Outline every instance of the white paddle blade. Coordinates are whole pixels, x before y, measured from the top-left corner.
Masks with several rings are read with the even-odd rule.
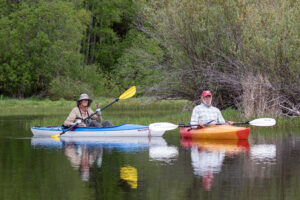
[[[260,119],[256,119],[254,120],[249,122],[250,125],[257,126],[274,126],[276,124],[276,120],[272,118],[258,118]]]
[[[179,127],[178,126],[178,125],[173,124],[171,123],[165,122],[161,122],[159,123],[153,123],[149,125],[149,129],[152,131],[164,131],[173,130]]]

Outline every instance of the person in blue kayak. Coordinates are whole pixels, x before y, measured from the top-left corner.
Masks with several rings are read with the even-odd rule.
[[[226,123],[225,120],[222,115],[220,110],[212,105],[212,96],[211,92],[207,90],[208,91],[203,91],[201,95],[201,104],[194,107],[191,118],[190,124],[193,125],[197,125],[201,127],[218,123]],[[226,122],[231,125],[234,123],[230,121]],[[197,128],[197,126],[193,126],[193,128]]]
[[[96,109],[96,114],[91,117],[89,116],[94,113],[92,109],[89,106],[91,105],[92,101],[87,94],[81,94],[78,100],[77,101],[77,107],[73,108],[66,120],[64,121],[63,126],[69,127],[74,125],[75,124],[77,120],[82,120],[82,122],[76,126],[81,127],[97,127],[95,128],[109,127],[113,126],[113,125],[111,121],[104,121],[101,125],[102,120],[101,113],[101,109],[99,108]],[[90,119],[86,120],[88,117],[90,117]]]

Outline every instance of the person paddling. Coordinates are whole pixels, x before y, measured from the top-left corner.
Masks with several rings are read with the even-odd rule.
[[[220,110],[217,108],[211,105],[212,100],[212,96],[211,92],[207,90],[208,91],[203,91],[201,95],[201,104],[195,107],[194,107],[191,118],[190,124],[195,125],[193,124],[197,124],[201,127],[203,127],[207,125],[210,125],[218,123],[225,123],[225,120],[222,115]],[[230,125],[231,125],[234,123],[230,121],[226,122]],[[197,128],[197,126],[193,126],[192,128]]]
[[[109,127],[113,126],[112,122],[107,120],[108,121],[104,121],[101,125],[102,120],[101,113],[101,109],[99,108],[96,109],[96,115],[93,115],[90,119],[86,120],[88,117],[94,113],[92,109],[89,106],[91,105],[92,101],[87,94],[81,94],[78,100],[77,101],[77,107],[73,108],[66,120],[64,121],[63,126],[69,127],[75,124],[78,119],[82,120],[82,122],[77,126],[80,127],[97,127],[95,128]]]

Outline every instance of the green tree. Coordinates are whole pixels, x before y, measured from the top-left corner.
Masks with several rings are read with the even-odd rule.
[[[300,3],[296,1],[249,1],[237,0],[193,1],[186,0],[180,1],[150,1],[146,2],[141,14],[143,21],[139,25],[138,29],[144,32],[162,45],[165,51],[165,58],[161,64],[161,76],[166,78],[159,85],[158,95],[162,97],[177,97],[196,101],[203,90],[210,89],[214,91],[214,102],[223,107],[234,106],[239,108],[243,111],[254,110],[254,114],[262,115],[267,112],[274,113],[283,113],[289,115],[299,115],[300,105],[299,58],[299,25]]]
[[[84,12],[76,10],[72,3],[57,0],[57,1],[22,2],[17,10],[0,19],[0,47],[0,92],[6,95],[20,97],[36,94],[46,94],[49,88],[49,85],[53,78],[61,75],[74,77],[78,75],[78,71],[82,63],[82,57],[80,53],[80,43],[85,26],[82,22],[84,19],[80,18]]]
[[[164,54],[163,50],[160,46],[159,42],[153,39],[146,36],[143,33],[135,31],[130,31],[127,36],[126,40],[124,42],[130,41],[130,45],[119,58],[115,66],[115,72],[114,70],[115,77],[115,81],[119,87],[124,89],[129,87],[133,85],[138,85],[140,90],[139,93],[144,93],[151,94],[150,91],[145,92],[146,87],[153,86],[161,81],[162,78],[159,73],[159,67],[162,62]]]
[[[85,0],[84,5],[85,9],[90,11],[91,15],[90,23],[88,28],[86,32],[86,36],[83,43],[82,48],[82,52],[85,56],[85,64],[94,64],[98,65],[100,71],[107,72],[111,72],[116,61],[121,55],[124,48],[121,44],[123,39],[126,35],[130,27],[136,8],[134,3],[130,0],[105,0],[101,1],[89,0]]]

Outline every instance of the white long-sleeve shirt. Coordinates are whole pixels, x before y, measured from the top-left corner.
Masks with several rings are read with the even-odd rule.
[[[212,106],[208,106],[202,103],[201,104],[195,107],[194,107],[191,118],[190,124],[193,125],[199,125],[197,124],[202,123],[204,124],[209,122],[212,121],[212,123],[225,123],[225,121],[222,115],[220,110],[217,108]]]

